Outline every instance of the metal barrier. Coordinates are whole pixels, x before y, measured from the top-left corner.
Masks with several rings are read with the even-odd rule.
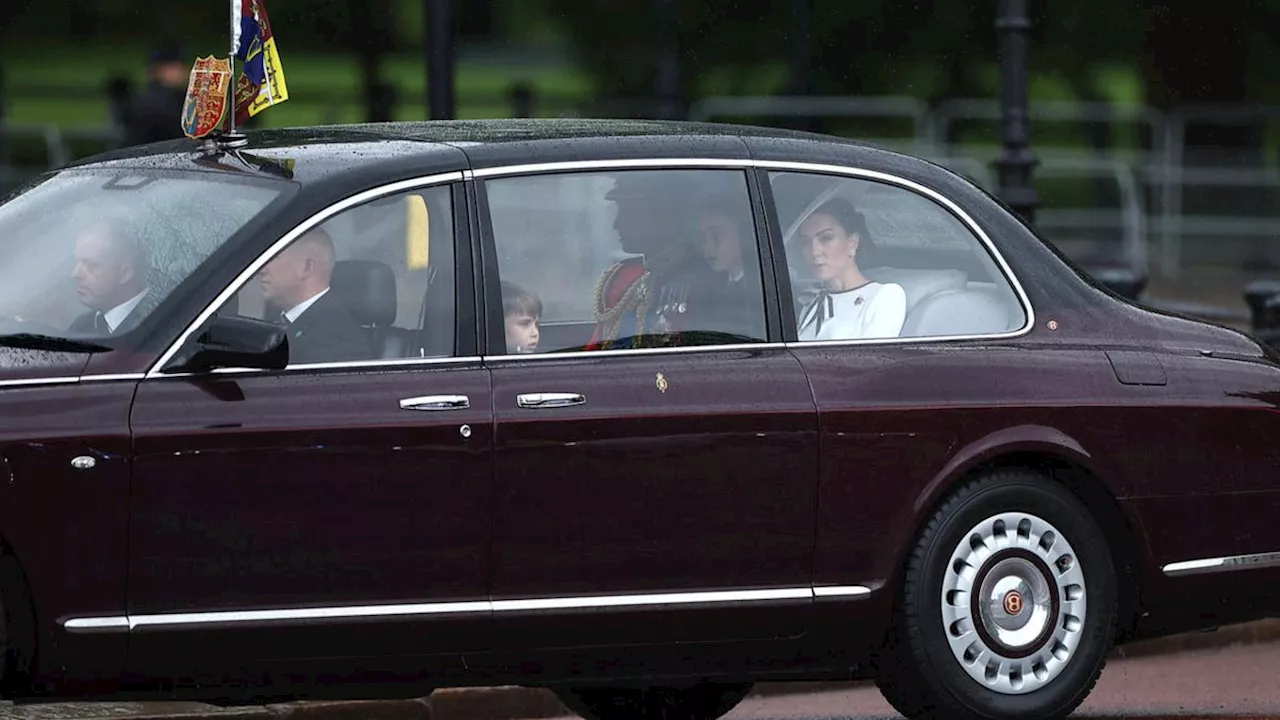
[[[1113,160],[1081,159],[1058,159],[1042,164],[1037,173],[1046,177],[1087,177],[1114,180],[1119,191],[1120,206],[1113,212],[1091,208],[1079,209],[1047,208],[1037,211],[1036,226],[1049,235],[1056,229],[1086,230],[1101,229],[1117,229],[1121,231],[1123,265],[1136,277],[1145,278],[1148,272],[1148,258],[1146,234],[1147,215],[1135,173],[1127,164]]]
[[[1168,137],[1164,130],[1166,120],[1164,114],[1153,108],[1142,106],[1127,106],[1096,102],[1039,101],[1030,104],[1029,115],[1032,121],[1111,126],[1123,123],[1131,123],[1146,127],[1152,139],[1153,152],[1161,152]],[[955,124],[965,120],[1000,121],[1001,108],[998,101],[985,99],[954,99],[941,102],[930,114],[930,139],[934,144],[945,147],[951,144],[949,140]]]

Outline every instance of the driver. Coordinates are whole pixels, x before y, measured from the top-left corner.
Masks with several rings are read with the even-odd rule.
[[[130,330],[143,315],[136,310],[148,291],[147,279],[150,269],[150,262],[136,227],[129,220],[110,218],[94,222],[76,239],[75,266],[72,275],[78,300],[90,310],[77,318],[68,329],[72,332],[100,336],[116,335]]]

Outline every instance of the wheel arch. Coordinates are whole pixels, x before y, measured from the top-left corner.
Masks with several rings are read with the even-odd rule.
[[[1102,529],[1113,553],[1118,579],[1117,641],[1123,642],[1133,629],[1142,612],[1144,602],[1143,571],[1150,559],[1145,533],[1137,516],[1126,512],[1091,456],[1073,439],[1055,429],[1022,427],[994,434],[966,447],[929,484],[917,498],[913,510],[914,522],[900,548],[892,582],[896,586],[901,581],[911,546],[933,514],[958,489],[979,476],[999,470],[1032,470],[1063,486],[1079,499]]]

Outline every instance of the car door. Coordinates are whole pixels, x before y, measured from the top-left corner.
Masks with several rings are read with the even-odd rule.
[[[289,327],[291,353],[307,348],[312,360],[277,371],[232,371],[147,377],[139,387],[132,415],[134,450],[129,598],[132,668],[137,674],[222,679],[287,662],[288,673],[314,672],[338,679],[364,669],[403,667],[387,658],[453,654],[479,646],[489,617],[487,557],[492,463],[491,384],[475,350],[474,299],[464,195],[453,185],[426,185],[383,197],[338,212],[313,231],[281,239],[296,256],[268,253],[241,275],[236,293],[219,312],[269,320],[313,302]],[[327,295],[302,301],[285,292],[300,275],[329,277]],[[353,319],[368,342],[358,358],[344,342]],[[298,335],[302,326],[328,334],[323,341]],[[307,313],[325,306],[324,323],[304,321]]]
[[[747,177],[742,169],[633,169],[611,172],[586,170],[555,174],[478,172],[487,255],[485,273],[496,426],[492,602],[496,634],[504,647],[589,646],[795,637],[807,627],[815,520],[816,430],[814,402],[799,363],[766,332],[777,320],[770,275],[762,267]],[[533,317],[542,322],[536,338],[520,323]]]
[[[968,442],[1001,427],[999,415],[981,411],[979,397],[1001,382],[997,353],[1018,350],[990,347],[986,341],[1016,334],[1028,322],[1023,303],[989,248],[942,195],[884,174],[848,170],[847,175],[798,171],[778,162],[778,169],[760,172],[777,256],[782,259],[779,282],[792,350],[809,378],[818,409],[822,451],[819,481],[815,588],[856,586],[862,592],[834,594],[829,617],[857,617],[848,603],[861,603],[894,576],[901,559],[897,552],[913,527],[900,518],[916,511],[917,492],[943,473],[957,443]]]
[[[60,686],[101,689],[115,678],[124,664],[128,639],[122,633],[81,626],[75,620],[90,617],[120,618],[124,609],[127,580],[125,559],[128,537],[129,462],[128,410],[137,378],[79,375],[88,355],[70,356],[47,352],[4,348],[0,350],[0,367],[7,371],[0,379],[0,526],[0,582],[7,602],[9,662],[37,664],[25,667],[40,681]],[[15,591],[26,587],[34,603],[27,612],[13,601]],[[40,653],[34,658],[24,651],[38,638]]]

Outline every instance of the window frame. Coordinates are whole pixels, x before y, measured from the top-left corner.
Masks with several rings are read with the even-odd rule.
[[[791,348],[830,347],[857,345],[910,345],[941,342],[1004,339],[1017,337],[1030,333],[1036,322],[1034,307],[1024,288],[991,238],[969,213],[943,194],[909,179],[878,171],[851,167],[784,161],[755,161],[754,166],[765,198],[771,241],[776,259],[775,273],[778,279],[779,302],[784,303],[782,316],[786,327],[786,345]],[[784,232],[781,226],[769,176],[783,173],[825,176],[840,180],[875,182],[914,194],[955,218],[973,237],[1017,300],[1024,316],[1024,322],[1019,328],[998,333],[980,333],[882,338],[800,341],[794,312],[785,312],[787,305],[794,305],[794,294],[787,265]]]
[[[485,360],[528,361],[615,355],[635,355],[754,350],[780,346],[792,349],[849,346],[902,346],[944,342],[1011,339],[1029,334],[1036,325],[1036,310],[1019,279],[985,229],[960,205],[942,193],[913,180],[890,173],[853,166],[782,160],[675,157],[644,158],[587,160],[503,165],[464,172],[469,184],[475,184],[478,254],[482,261],[477,267],[477,283],[482,289],[483,303],[478,314],[485,327],[480,353]],[[484,181],[494,178],[543,174],[597,172],[626,169],[665,170],[688,169],[745,169],[757,224],[766,307],[768,343],[687,346],[668,348],[613,349],[520,355],[506,354],[503,325],[492,323],[495,311],[500,318],[502,303],[496,254]],[[840,178],[879,182],[914,193],[955,217],[976,239],[1009,286],[1023,311],[1024,323],[1018,328],[1004,332],[911,337],[875,338],[800,342],[794,316],[786,310],[793,298],[783,239],[769,177],[774,172],[806,173]],[[766,233],[760,236],[762,222]]]
[[[678,158],[652,158],[654,159],[582,161],[529,166],[509,166],[469,172],[469,182],[476,197],[476,237],[479,244],[480,272],[477,281],[483,289],[484,311],[478,314],[483,318],[485,343],[481,353],[486,360],[523,360],[595,356],[602,353],[619,354],[647,354],[653,352],[684,352],[755,349],[781,346],[784,337],[782,299],[777,293],[775,276],[777,265],[758,174],[749,161],[689,160]],[[742,173],[755,238],[760,271],[766,335],[763,342],[684,346],[668,348],[617,349],[539,353],[515,355],[507,353],[502,307],[501,276],[487,185],[490,180],[558,175],[595,174],[620,170],[660,171],[737,171]]]
[[[290,366],[278,373],[333,368],[393,367],[403,365],[462,363],[481,359],[534,360],[626,354],[648,354],[756,350],[774,347],[803,348],[862,345],[878,346],[1016,338],[1030,333],[1036,324],[1035,308],[1017,276],[984,228],[954,200],[918,182],[885,172],[844,165],[782,160],[679,157],[655,157],[512,164],[437,174],[383,185],[348,197],[316,213],[279,238],[216,296],[155,360],[140,378],[186,377],[195,374],[165,372],[165,368],[198,328],[268,261],[300,235],[350,207],[391,194],[443,184],[453,184],[456,276],[455,357],[365,361]],[[507,356],[502,326],[492,323],[492,309],[501,310],[501,296],[492,235],[485,235],[489,225],[489,210],[483,181],[504,176],[577,172],[596,172],[623,169],[733,169],[745,171],[757,226],[760,247],[769,342],[762,343],[605,350]],[[977,238],[1012,289],[1023,310],[1025,323],[1019,328],[1001,333],[798,342],[794,318],[783,310],[783,298],[792,296],[780,229],[768,176],[770,172],[808,173],[883,182],[922,196],[955,216]],[[227,368],[211,371],[215,374],[263,373],[252,369]]]
[[[200,375],[273,375],[289,373],[467,363],[480,361],[477,330],[478,302],[473,264],[472,204],[466,191],[463,171],[452,171],[384,184],[346,197],[311,215],[275,240],[236,275],[165,349],[139,379],[182,378]],[[306,232],[349,210],[369,202],[397,195],[441,187],[449,188],[452,208],[454,271],[454,349],[451,357],[372,359],[343,362],[293,363],[280,370],[266,370],[251,368],[216,368],[207,373],[167,372],[174,358],[206,322],[248,283],[254,279],[261,268]]]

